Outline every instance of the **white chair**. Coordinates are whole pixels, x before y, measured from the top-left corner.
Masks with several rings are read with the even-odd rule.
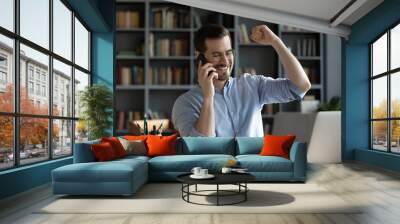
[[[307,159],[309,163],[341,163],[341,111],[325,111],[323,112],[318,112],[316,116],[307,152]]]

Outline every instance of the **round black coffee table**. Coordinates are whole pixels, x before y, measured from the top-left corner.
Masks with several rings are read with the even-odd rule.
[[[216,205],[214,204],[207,204],[197,203],[190,200],[190,196],[216,197],[216,204],[217,206],[238,204],[247,200],[247,193],[249,190],[246,184],[255,180],[255,178],[253,175],[246,173],[231,173],[225,174],[219,173],[213,174],[215,177],[211,179],[194,179],[190,177],[191,173],[186,174],[178,175],[177,180],[183,184],[181,189],[182,193],[182,199],[187,202],[190,203],[202,205]],[[231,196],[241,196],[240,200],[229,203],[221,203],[220,201],[221,197],[229,197]],[[216,190],[198,190],[196,185],[216,185]],[[238,190],[226,190],[220,189],[220,185],[234,185],[238,186]],[[195,185],[195,191],[190,191],[190,186]],[[206,194],[204,193],[215,192],[215,194]]]

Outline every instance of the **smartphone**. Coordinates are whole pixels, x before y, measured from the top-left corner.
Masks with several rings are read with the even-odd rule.
[[[200,61],[202,65],[206,64],[208,62],[203,53],[200,53],[197,58],[197,63],[198,65]]]
[[[201,62],[201,64],[204,65],[204,64],[209,62],[207,60],[203,53],[200,53],[197,58],[196,63],[197,61],[197,65],[199,65],[200,60]],[[212,72],[214,71],[210,71],[208,74],[208,77]]]

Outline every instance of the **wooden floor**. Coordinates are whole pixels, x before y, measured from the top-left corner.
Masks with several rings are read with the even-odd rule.
[[[49,185],[40,187],[29,192],[27,192],[0,202],[0,223],[27,223],[31,224],[70,223],[82,223],[86,224],[93,223],[122,224],[136,223],[141,224],[181,224],[196,224],[218,224],[222,223],[237,224],[267,223],[271,224],[278,223],[302,223],[306,224],[321,223],[359,223],[400,224],[400,174],[390,172],[356,163],[344,163],[346,164],[322,165],[312,165],[308,173],[308,182],[318,184],[333,192],[350,203],[353,201],[366,203],[367,205],[361,213],[353,214],[242,214],[129,214],[34,214],[35,209],[54,200]]]

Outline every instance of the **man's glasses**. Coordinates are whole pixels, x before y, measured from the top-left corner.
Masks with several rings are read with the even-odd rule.
[[[232,49],[230,50],[229,50],[225,52],[214,52],[208,55],[207,54],[207,59],[211,62],[217,62],[221,61],[224,57],[224,56],[229,59],[234,57],[234,50]]]

